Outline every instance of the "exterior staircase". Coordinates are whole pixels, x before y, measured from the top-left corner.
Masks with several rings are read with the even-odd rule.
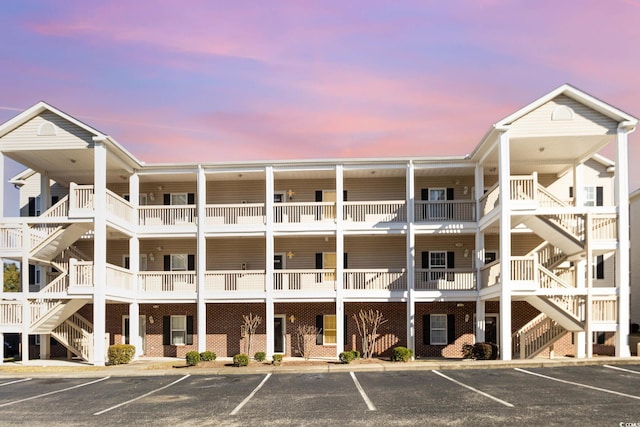
[[[75,223],[55,226],[48,225],[41,227],[32,227],[32,245],[29,256],[33,259],[43,262],[52,260],[90,230],[93,225],[90,223]]]
[[[543,313],[533,319],[516,332],[512,334],[512,349],[514,358],[527,359],[535,357],[554,343],[567,333],[563,327]]]

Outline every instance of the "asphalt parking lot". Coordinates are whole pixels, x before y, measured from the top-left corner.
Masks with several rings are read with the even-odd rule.
[[[0,378],[0,425],[40,426],[61,425],[232,425],[445,425],[570,425],[627,426],[640,425],[640,365],[604,365],[545,368],[419,371],[225,375],[178,375],[134,377],[64,378]]]

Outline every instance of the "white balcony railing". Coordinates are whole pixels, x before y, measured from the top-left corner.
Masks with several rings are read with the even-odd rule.
[[[498,284],[501,282],[500,277],[500,260],[497,260],[485,265],[481,269],[482,284],[481,287],[484,288],[490,287]]]
[[[336,287],[336,271],[333,269],[310,269],[308,270],[278,270],[274,272],[274,281],[273,286],[275,291],[285,291],[289,290],[302,291],[334,291]]]
[[[260,292],[264,292],[265,288],[265,270],[240,270],[230,271],[226,270],[224,271],[207,271],[205,274],[205,292],[242,292],[247,291]]]
[[[617,240],[617,219],[616,215],[597,215],[592,218],[592,231],[591,238],[594,240],[609,240],[613,241]]]
[[[492,187],[488,189],[486,193],[480,198],[481,212],[483,216],[489,213],[498,206],[499,202],[499,186],[496,182]]]
[[[146,292],[154,293],[163,292],[196,292],[196,272],[150,271],[139,272],[139,291],[143,293]]]
[[[231,204],[209,205],[205,206],[206,225],[238,224],[243,225],[263,225],[265,222],[265,205],[262,203],[247,203],[245,204]]]
[[[510,199],[515,202],[520,202],[537,201],[537,178],[536,174],[531,176],[510,176]]]
[[[94,208],[93,200],[94,196],[94,185],[78,185],[72,184],[70,187],[70,192],[69,203],[70,209],[91,210]]]
[[[416,269],[415,276],[415,290],[453,290],[457,291],[466,290],[473,290],[477,289],[476,282],[476,275],[474,270],[470,269],[457,269]]]
[[[133,219],[133,214],[134,210],[132,205],[127,201],[109,190],[106,190],[106,208],[107,212],[113,215],[118,218],[122,219],[128,223],[131,223]]]
[[[336,207],[335,202],[290,202],[286,203],[278,203],[274,205],[274,223],[310,223],[326,221],[334,221],[336,217]]]
[[[364,202],[344,202],[344,221],[355,222],[377,223],[381,222],[388,223],[406,222],[407,218],[406,211],[406,205],[405,201],[368,201]]]
[[[23,313],[23,305],[21,302],[7,301],[2,301],[0,304],[0,325],[19,325],[22,323]]]
[[[20,226],[14,225],[5,224],[5,225],[0,226],[0,250],[4,251],[9,250],[18,250],[22,248],[22,244],[23,234],[22,230]]]
[[[402,269],[348,269],[344,271],[344,288],[350,290],[371,290],[400,291],[407,290],[407,282],[406,271]]]
[[[139,225],[144,226],[162,226],[185,225],[195,225],[196,208],[192,205],[172,205],[166,206],[140,206],[138,210],[138,217]]]
[[[475,201],[458,201],[453,200],[449,201],[415,201],[415,222],[431,222],[454,221],[475,221]]]
[[[134,291],[133,275],[129,270],[115,265],[107,264],[106,269],[106,282],[107,288],[122,290],[130,292]]]
[[[592,302],[592,320],[596,322],[617,322],[617,299],[594,299]]]
[[[71,262],[69,267],[71,275],[70,278],[70,286],[90,287],[94,287],[94,266],[92,261],[80,261],[76,262]]]

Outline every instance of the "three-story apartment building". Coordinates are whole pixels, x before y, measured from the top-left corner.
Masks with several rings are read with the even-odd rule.
[[[143,163],[109,136],[42,101],[0,126],[0,172],[4,172],[4,156],[24,165],[26,170],[10,180],[20,188],[20,217],[3,217],[0,226],[0,257],[22,264],[21,293],[3,293],[0,303],[0,334],[21,333],[22,358],[47,357],[66,352],[102,366],[108,344],[132,343],[139,355],[183,357],[190,350],[210,350],[227,357],[245,350],[246,336],[241,326],[243,315],[261,315],[253,350],[296,355],[296,329],[303,324],[320,328],[313,355],[335,357],[342,351],[361,347],[354,316],[361,310],[377,309],[388,319],[379,332],[376,353],[387,356],[395,345],[409,346],[417,357],[460,357],[462,344],[487,340],[498,344],[502,360],[566,353],[581,357],[604,352],[629,355],[629,243],[627,137],[635,128],[637,119],[571,86],[564,85],[493,125],[469,156],[244,162]],[[608,146],[615,147],[615,163],[597,154]]]

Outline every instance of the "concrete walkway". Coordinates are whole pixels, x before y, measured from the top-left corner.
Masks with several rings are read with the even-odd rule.
[[[354,361],[350,364],[342,364],[337,361],[324,359],[313,359],[306,361],[300,358],[285,358],[281,366],[275,366],[268,363],[251,362],[248,367],[232,367],[232,358],[218,358],[213,365],[204,363],[196,367],[187,367],[184,359],[172,358],[142,358],[125,365],[98,367],[81,362],[62,360],[31,360],[27,362],[10,362],[0,365],[0,378],[45,377],[88,377],[111,376],[138,376],[189,375],[216,375],[300,373],[345,372],[373,372],[425,370],[478,369],[496,369],[599,365],[609,364],[616,365],[640,364],[640,358],[636,357],[623,358],[607,357],[596,357],[587,359],[562,358],[501,361],[482,361],[455,359],[421,359],[405,363],[378,359]]]

